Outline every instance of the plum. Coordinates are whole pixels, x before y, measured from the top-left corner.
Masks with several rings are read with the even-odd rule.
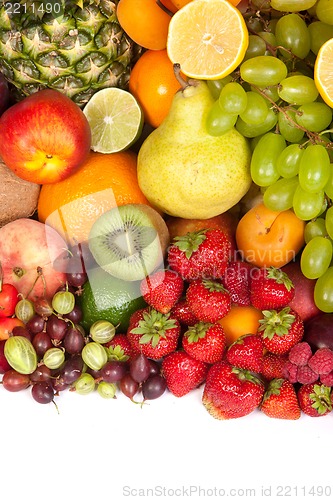
[[[5,110],[6,110],[9,105],[9,98],[10,96],[9,89],[7,81],[4,76],[0,73],[0,117]]]
[[[311,348],[315,350],[323,347],[327,347],[333,350],[333,313],[320,313],[307,320],[304,324],[304,335],[303,340],[308,342],[310,344]]]

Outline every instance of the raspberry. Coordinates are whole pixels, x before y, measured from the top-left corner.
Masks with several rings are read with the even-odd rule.
[[[298,366],[297,371],[297,382],[301,383],[302,384],[309,384],[313,383],[317,381],[319,377],[319,375],[312,370],[308,365],[304,365],[306,366]]]
[[[320,375],[324,375],[330,373],[333,369],[333,351],[327,347],[323,347],[318,349],[308,361],[308,366],[315,372]]]
[[[303,366],[307,365],[308,361],[312,355],[312,351],[310,346],[308,342],[303,341],[298,343],[291,348],[289,352],[289,361],[298,366]]]
[[[289,361],[287,361],[284,366],[283,369],[283,376],[292,383],[296,383],[297,381],[297,372],[298,368],[297,365],[296,365]]]
[[[284,378],[283,372],[283,368],[288,359],[288,355],[279,355],[267,352],[263,358],[261,374],[266,380],[271,380],[275,378]]]
[[[333,372],[332,370],[329,374],[321,375],[320,378],[320,382],[325,385],[329,387],[333,387]]]

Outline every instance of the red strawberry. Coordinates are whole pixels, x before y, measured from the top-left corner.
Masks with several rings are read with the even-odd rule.
[[[236,367],[255,372],[260,373],[262,369],[263,361],[263,351],[264,347],[262,339],[259,335],[253,334],[248,334],[240,336],[235,342],[230,345],[227,351],[226,357],[229,363]]]
[[[208,372],[202,399],[203,404],[207,410],[214,418],[221,419],[229,419],[238,418],[249,414],[253,411],[260,405],[264,392],[264,384],[256,375],[244,370],[234,367],[227,360],[224,360],[211,366]]]
[[[126,334],[122,333],[116,333],[112,340],[103,345],[108,348],[109,353],[108,354],[109,360],[123,361],[127,361],[131,359],[134,355],[131,345],[128,339]]]
[[[314,383],[302,385],[299,389],[297,393],[299,403],[302,411],[307,415],[313,417],[318,417],[326,415],[332,411],[332,388],[325,385],[319,382]]]
[[[263,360],[261,374],[266,380],[271,380],[275,378],[285,378],[284,366],[288,360],[288,354],[280,355],[274,354],[270,352],[266,352],[263,357]]]
[[[194,315],[185,299],[180,299],[174,306],[171,311],[172,317],[176,318],[182,324],[187,326],[191,326],[195,325],[198,321],[195,315]]]
[[[182,345],[185,351],[194,358],[210,364],[220,361],[222,359],[226,346],[226,336],[222,326],[218,323],[214,324],[200,322],[189,328],[184,334],[182,340]]]
[[[201,361],[195,359],[184,351],[176,351],[163,358],[161,372],[166,380],[168,389],[174,395],[178,397],[182,397],[200,385],[205,381],[209,365]]]
[[[272,266],[271,267],[258,269],[253,272],[250,287],[250,292],[252,305],[260,310],[281,308],[287,306],[293,298],[295,294],[294,286],[287,274],[280,269]]]
[[[285,379],[281,378],[276,378],[271,380],[265,393],[261,404],[260,409],[263,413],[269,417],[274,418],[292,420],[296,420],[300,418],[301,412],[295,389],[292,383]]]
[[[228,262],[231,256],[232,245],[229,237],[221,229],[205,229],[188,233],[183,236],[175,237],[172,242],[169,248],[167,257],[170,268],[178,272],[183,279],[190,280],[201,278],[215,279],[222,277],[227,267]]]
[[[147,277],[140,283],[140,290],[144,300],[151,306],[158,311],[164,314],[168,313],[176,303],[182,295],[184,284],[182,278],[175,271],[167,270],[159,270]]]
[[[213,323],[217,322],[218,320],[227,315],[231,308],[231,300],[229,292],[223,287],[222,283],[215,280],[208,280],[198,279],[190,283],[186,292],[186,300],[190,308],[199,321]]]
[[[180,323],[169,314],[163,314],[152,308],[147,307],[136,311],[131,316],[127,333],[127,337],[135,353],[142,353],[150,359],[158,360],[170,353],[176,350],[181,329]]]
[[[231,297],[232,302],[240,306],[247,306],[251,305],[250,291],[251,275],[254,269],[257,269],[253,265],[247,262],[241,261],[233,261],[228,264],[227,268],[223,277],[223,283],[226,288],[229,292]]]
[[[304,325],[302,320],[296,312],[289,307],[276,310],[263,310],[264,319],[259,320],[260,325],[258,331],[262,338],[266,349],[271,352],[277,354],[285,354],[304,337]]]

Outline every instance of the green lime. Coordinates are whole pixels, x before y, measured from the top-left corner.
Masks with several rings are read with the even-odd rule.
[[[80,296],[80,300],[83,316],[81,323],[87,332],[93,323],[99,320],[105,320],[110,321],[113,325],[118,326],[117,331],[125,333],[128,327],[130,317],[133,312],[147,305],[143,299],[140,292],[140,282],[134,282],[124,281],[114,277],[104,271],[100,267],[89,272],[89,279],[84,286],[82,295]]]
[[[139,137],[141,133],[143,125],[143,113],[136,99],[130,92],[114,87],[110,87],[101,90],[95,93],[86,105],[83,110],[91,128],[92,136],[91,150],[102,153],[112,153],[122,151],[130,147]]]

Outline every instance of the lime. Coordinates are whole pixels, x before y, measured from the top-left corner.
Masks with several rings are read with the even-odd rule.
[[[143,113],[136,99],[130,92],[117,88],[112,87],[103,89],[95,93],[83,109],[83,111],[90,125],[92,135],[91,150],[102,153],[112,153],[122,151],[126,149],[134,143],[139,137],[141,133],[143,125]]]
[[[80,304],[82,309],[83,317],[81,323],[87,332],[93,323],[99,320],[106,320],[117,326],[117,331],[125,333],[128,327],[130,317],[133,312],[147,305],[143,299],[140,292],[140,282],[130,282],[121,280],[112,276],[104,271],[100,268],[96,268],[89,272],[88,280],[84,286],[82,295],[80,297]]]

